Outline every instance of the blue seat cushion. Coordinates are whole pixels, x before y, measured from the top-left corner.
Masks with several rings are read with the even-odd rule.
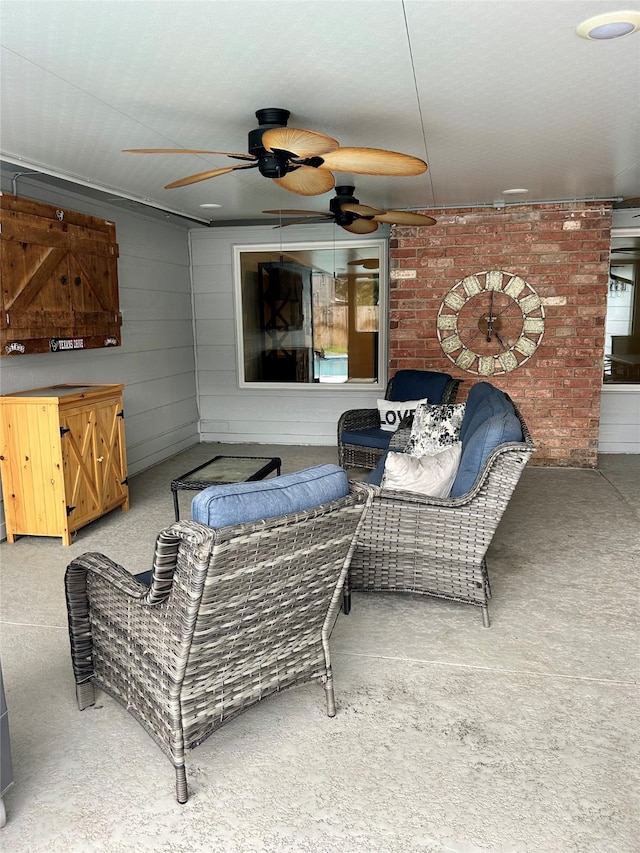
[[[319,505],[343,498],[349,494],[349,484],[346,471],[338,465],[322,464],[293,473],[264,480],[211,486],[198,493],[194,498],[191,505],[192,520],[214,528],[256,521],[311,509]]]
[[[451,498],[458,497],[466,493],[472,488],[486,461],[491,452],[502,443],[523,441],[523,437],[520,422],[512,408],[506,408],[486,419],[475,428],[472,434],[469,430],[463,442],[463,451],[458,472],[450,493]],[[510,406],[509,402],[505,397],[505,402]]]
[[[148,571],[134,575],[135,579],[146,585],[150,587],[152,582],[153,576],[153,570],[148,570]]]
[[[348,444],[381,449],[387,449],[389,445],[393,432],[392,431],[373,428],[368,429],[352,430],[344,431],[341,436],[341,440],[343,444]]]
[[[408,369],[397,371],[393,378],[390,395],[390,401],[406,401],[427,398],[431,404],[441,403],[446,386],[451,379],[451,375],[442,372]]]

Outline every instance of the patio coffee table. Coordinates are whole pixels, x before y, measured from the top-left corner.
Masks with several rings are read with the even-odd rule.
[[[219,455],[173,480],[171,486],[174,504],[175,520],[179,520],[178,490],[191,490],[198,491],[213,485],[262,480],[275,470],[278,477],[281,472],[281,457],[239,457]]]

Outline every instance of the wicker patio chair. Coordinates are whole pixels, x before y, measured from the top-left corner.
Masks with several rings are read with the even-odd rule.
[[[347,410],[339,418],[337,429],[337,437],[339,464],[345,468],[359,467],[373,470],[386,450],[392,433],[381,430],[380,416],[377,408]],[[391,401],[404,401],[414,399],[428,398],[431,403],[451,403],[455,402],[459,386],[462,380],[452,378],[450,374],[434,371],[401,370],[389,379],[385,393],[385,399]]]
[[[360,530],[344,592],[344,610],[350,612],[350,590],[408,592],[444,598],[481,607],[484,627],[489,627],[488,602],[491,594],[486,559],[486,553],[523,470],[536,448],[520,412],[514,404],[514,410],[522,429],[523,441],[500,444],[488,456],[472,488],[464,494],[454,498],[440,499],[404,491],[395,491],[373,486],[375,493]],[[409,438],[411,429],[397,431],[390,449],[400,450]]]
[[[323,682],[328,716],[336,713],[328,640],[338,613],[356,529],[372,488],[355,482],[345,497],[300,513],[215,529],[190,521],[181,521],[162,531],[157,538],[151,585],[147,585],[102,554],[86,553],[71,561],[65,578],[72,658],[79,709],[94,704],[94,685],[113,696],[138,720],[168,756],[175,769],[178,802],[188,801],[185,755],[229,719],[276,691],[313,679]]]

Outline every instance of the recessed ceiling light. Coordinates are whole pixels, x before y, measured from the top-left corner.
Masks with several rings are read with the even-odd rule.
[[[222,206],[220,204],[212,203],[204,203],[199,205],[199,207],[206,209],[214,209],[219,208]]]
[[[579,25],[576,30],[577,35],[588,40],[605,40],[618,38],[640,30],[640,11],[622,11],[620,12],[601,14],[588,19]]]
[[[529,190],[525,188],[512,188],[510,189],[506,189],[502,191],[502,195],[508,195],[525,194],[529,192]]]

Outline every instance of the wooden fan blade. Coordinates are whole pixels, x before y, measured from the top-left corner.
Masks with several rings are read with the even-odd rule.
[[[223,155],[235,158],[253,161],[257,159],[253,155],[240,153],[204,150],[196,149],[123,149],[121,153],[148,154],[214,154]]]
[[[379,269],[379,260],[376,258],[366,258],[364,259],[356,259],[348,262],[348,266],[362,266],[366,269]]]
[[[262,213],[286,216],[292,215],[297,216],[320,216],[328,218],[334,217],[331,213],[327,213],[320,211],[293,209],[280,209],[278,210],[263,210]]]
[[[292,221],[284,222],[278,225],[274,226],[274,228],[287,227],[291,225],[308,224],[323,224],[327,222],[331,221],[332,217],[320,217],[316,218],[305,218]]]
[[[427,165],[424,161],[412,156],[380,149],[362,148],[340,148],[322,156],[323,162],[318,168],[351,173],[387,176],[412,176],[420,174],[427,170]]]
[[[341,210],[358,214],[361,216],[374,216],[384,214],[386,211],[359,204],[348,204],[341,204]]]
[[[373,219],[378,222],[409,226],[413,225],[418,226],[427,226],[436,224],[436,220],[430,216],[406,211],[401,211],[391,210],[385,212],[381,215],[376,215]]]
[[[257,161],[248,165],[223,167],[217,169],[209,170],[189,176],[166,185],[165,189],[181,187],[219,176],[236,170],[243,169],[252,168],[257,165]]]
[[[305,195],[309,196],[322,194],[330,190],[334,187],[335,183],[334,177],[330,172],[318,170],[312,167],[300,166],[293,171],[288,173],[282,178],[274,178],[273,181],[287,190],[301,195]]]
[[[357,219],[350,225],[343,225],[342,228],[352,233],[361,234],[370,233],[377,230],[378,226],[376,222],[368,219]]]
[[[276,128],[263,132],[262,143],[265,148],[270,151],[274,149],[283,150],[291,153],[298,157],[308,157],[321,155],[335,150],[340,147],[337,141],[328,136],[307,130],[294,128]]]

